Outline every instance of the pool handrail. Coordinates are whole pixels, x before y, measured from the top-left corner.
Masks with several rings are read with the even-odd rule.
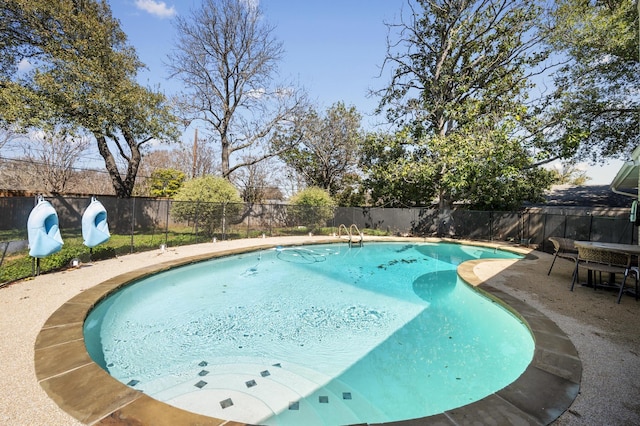
[[[349,237],[348,241],[350,248],[353,244],[353,240],[354,232],[352,231],[356,230],[355,231],[359,238],[359,239],[357,243],[361,248],[363,245],[363,235],[359,230],[356,224],[351,224],[349,228],[347,229],[346,225],[342,224],[340,224],[338,231],[338,237],[341,237],[341,230],[344,229],[345,231],[345,235]]]

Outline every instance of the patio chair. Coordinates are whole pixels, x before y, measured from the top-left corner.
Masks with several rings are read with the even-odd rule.
[[[557,257],[565,258],[566,259],[571,260],[575,263],[577,263],[578,257],[578,252],[573,239],[564,238],[558,237],[548,237],[549,241],[554,245],[554,255],[553,260],[550,267],[547,275],[550,275],[552,269],[555,263]]]
[[[629,271],[629,272],[634,274],[635,280],[635,299],[637,302],[639,296],[638,292],[639,288],[640,270],[639,266],[632,266]],[[620,286],[619,295],[618,293],[617,303],[620,304],[622,295],[623,295],[624,291],[624,283]]]
[[[600,248],[579,246],[578,248],[578,256],[574,274],[570,290],[573,291],[577,279],[579,267],[587,270],[590,278],[594,272],[603,273],[608,273],[612,277],[616,274],[623,274],[623,279],[620,288],[622,292],[631,269],[632,255],[628,253],[618,252]],[[593,284],[594,290],[597,289],[597,280],[594,275],[590,280]],[[612,278],[610,285],[615,285]]]

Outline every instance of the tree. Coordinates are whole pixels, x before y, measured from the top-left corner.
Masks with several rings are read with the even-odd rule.
[[[151,183],[150,192],[153,197],[174,197],[180,189],[185,179],[185,173],[179,170],[168,168],[170,169],[157,169],[152,172],[150,177]]]
[[[289,203],[295,207],[293,215],[298,223],[315,228],[326,226],[326,222],[334,216],[335,202],[327,191],[321,188],[315,187],[309,187],[292,196]]]
[[[408,0],[409,13],[403,13],[399,24],[389,25],[390,32],[395,29],[398,40],[392,41],[390,37],[383,69],[391,67],[391,82],[387,87],[376,92],[381,97],[379,111],[385,111],[389,120],[397,125],[402,135],[388,153],[384,147],[376,154],[368,153],[369,163],[378,164],[378,158],[389,158],[390,153],[397,157],[388,166],[388,174],[402,180],[401,184],[428,190],[412,200],[407,197],[389,194],[388,200],[403,199],[417,205],[427,199],[438,199],[441,209],[446,210],[453,201],[464,201],[484,185],[473,179],[488,178],[493,182],[497,167],[508,175],[503,181],[519,185],[522,181],[544,177],[545,171],[531,172],[535,165],[523,139],[518,137],[525,129],[523,121],[527,114],[526,102],[527,92],[531,85],[529,78],[547,56],[547,52],[533,49],[542,41],[536,27],[541,11],[535,2],[496,0],[469,1],[465,0]],[[539,184],[541,192],[547,181],[546,176]],[[513,152],[503,151],[504,142]],[[514,158],[520,159],[516,165],[509,163]],[[498,205],[481,201],[479,205]],[[536,187],[531,181],[525,188]],[[486,165],[487,174],[481,170]]]
[[[257,163],[253,163],[250,158],[244,162],[252,164],[238,171],[234,179],[238,188],[241,190],[241,197],[246,203],[255,204],[263,203],[270,196],[274,196],[274,186],[271,182],[273,179],[273,174],[278,170],[273,159],[262,161]]]
[[[449,137],[437,140],[436,144],[443,144],[437,148],[443,153],[452,148],[458,147],[455,153],[447,153],[457,157],[460,165],[440,175],[450,189],[455,199],[472,209],[481,210],[516,210],[522,207],[524,202],[539,202],[544,200],[544,190],[553,184],[553,173],[543,168],[531,166],[531,158],[522,148],[518,140],[508,136],[508,132],[501,134],[494,132],[484,135],[454,135],[461,140]]]
[[[561,185],[577,185],[575,186],[585,185],[590,178],[586,176],[586,171],[579,168],[568,162],[563,162],[558,167],[551,169],[554,177],[554,184]]]
[[[424,155],[421,150],[415,150],[411,137],[406,130],[392,135],[385,133],[371,133],[367,135],[362,149],[361,166],[366,176],[363,184],[369,193],[373,205],[388,207],[429,206],[435,201],[434,182],[435,170],[429,168],[429,163],[423,163],[422,159]]]
[[[334,198],[338,206],[364,206],[367,202],[367,195],[363,183],[363,179],[361,175],[361,171],[344,174],[342,179],[340,188],[335,195]]]
[[[224,234],[226,224],[231,217],[232,221],[242,211],[242,201],[235,187],[225,179],[208,175],[186,181],[175,195],[171,210],[172,217],[176,220],[193,222],[195,226],[202,225],[209,236],[213,235],[216,228],[222,225]]]
[[[566,59],[564,66],[554,74],[555,89],[545,109],[549,128],[545,133],[549,138],[549,145],[559,151],[560,158],[570,158],[574,161],[586,159],[595,162],[609,158],[627,159],[640,142],[640,97],[637,90],[639,53],[637,0],[609,1],[560,0],[556,2],[553,10],[552,47]]]
[[[292,122],[302,109],[306,102],[304,94],[290,84],[278,85],[273,81],[283,52],[281,43],[275,39],[272,27],[264,19],[257,3],[243,0],[204,0],[200,8],[191,12],[190,19],[178,17],[176,21],[178,36],[176,49],[169,57],[169,66],[173,75],[182,79],[187,91],[180,99],[179,105],[188,120],[202,120],[221,150],[221,171],[224,178],[228,179],[235,170],[280,154],[267,149],[266,142],[275,129],[289,128]]]
[[[25,171],[33,176],[33,181],[40,181],[43,185],[38,187],[55,194],[63,193],[67,190],[74,177],[76,163],[88,148],[90,143],[86,137],[76,137],[68,134],[64,131],[59,132],[34,134],[29,140],[22,143],[24,154],[24,160],[30,165]],[[77,186],[74,190],[78,191]]]
[[[368,177],[364,183],[374,204],[393,207],[430,206],[440,202],[434,188],[446,187],[450,198],[470,208],[482,210],[516,210],[525,202],[542,201],[544,189],[549,187],[553,181],[553,173],[542,168],[531,166],[531,159],[516,140],[509,138],[506,133],[501,136],[497,131],[485,135],[455,134],[444,137],[430,138],[428,142],[415,142],[407,132],[401,132],[392,137],[384,134],[370,135],[363,159],[363,168]],[[445,169],[438,169],[439,164],[425,161],[428,156],[427,150],[437,151],[442,157],[455,158],[455,162]]]
[[[16,129],[9,127],[5,127],[7,128],[0,128],[0,149],[1,149],[7,144],[17,139],[20,135],[19,133],[14,130]]]
[[[94,136],[117,196],[128,197],[132,195],[143,146],[153,139],[164,140],[177,140],[176,122],[162,94],[140,86],[135,79],[138,70],[143,66],[114,18],[106,1],[100,0],[64,0],[53,2],[45,0],[20,1],[10,0],[0,3],[0,120],[26,128],[41,127],[49,130],[64,127],[70,132],[88,133]],[[21,70],[26,63],[28,71]]]
[[[274,138],[274,145],[278,148],[296,143],[292,148],[285,151],[280,156],[285,163],[303,177],[307,186],[319,187],[328,191],[333,197],[339,193],[347,176],[352,175],[357,171],[358,155],[362,137],[361,122],[361,117],[354,106],[347,108],[344,103],[340,102],[328,108],[324,116],[320,116],[314,109],[310,108],[300,122],[295,134],[279,135]]]
[[[182,164],[187,165],[191,167],[187,174],[192,178],[205,176],[211,174],[220,173],[220,166],[216,158],[216,153],[211,142],[205,139],[197,138],[194,143],[186,145],[176,152],[176,156]]]

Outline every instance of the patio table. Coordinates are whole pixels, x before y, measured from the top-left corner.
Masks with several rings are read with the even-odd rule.
[[[581,241],[579,240],[574,242],[576,247],[583,247],[601,249],[607,251],[631,254],[631,255],[640,256],[640,245],[632,244],[608,243],[604,242],[586,241]]]
[[[632,270],[636,276],[636,280],[639,272],[638,265],[638,259],[640,256],[640,245],[632,244],[611,243],[588,241],[581,241],[579,240],[574,242],[577,248],[583,247],[583,248],[599,250],[605,252],[623,254],[631,257],[631,267],[627,267],[625,274]],[[620,302],[620,298],[624,289],[621,285],[616,285],[615,280],[615,273],[611,272],[610,275],[609,286],[621,289],[618,298],[618,303]],[[588,270],[587,286],[596,286],[596,284],[592,277],[592,271]]]

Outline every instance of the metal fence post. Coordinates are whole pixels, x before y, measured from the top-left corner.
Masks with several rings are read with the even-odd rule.
[[[542,239],[542,246],[544,252],[546,247],[546,245],[545,247],[546,241],[546,232],[547,220],[548,214],[546,213],[544,213],[543,220],[543,227],[542,234],[543,232]]]
[[[226,202],[223,203],[222,222],[222,240],[226,240]]]
[[[252,209],[250,206],[249,211],[247,217],[247,224],[246,237],[249,238],[250,229],[251,213]]]
[[[492,241],[494,240],[493,229],[493,212],[490,212],[489,215],[489,225],[490,241]]]
[[[165,247],[168,247],[168,227],[169,217],[170,205],[169,198],[167,198],[166,201],[166,207],[165,226]]]
[[[134,253],[134,240],[135,220],[135,196],[130,199],[132,200],[131,207],[131,225],[130,244],[130,253]]]
[[[196,208],[194,220],[194,233],[195,239],[197,242],[198,230],[198,217],[200,201],[196,201]]]

